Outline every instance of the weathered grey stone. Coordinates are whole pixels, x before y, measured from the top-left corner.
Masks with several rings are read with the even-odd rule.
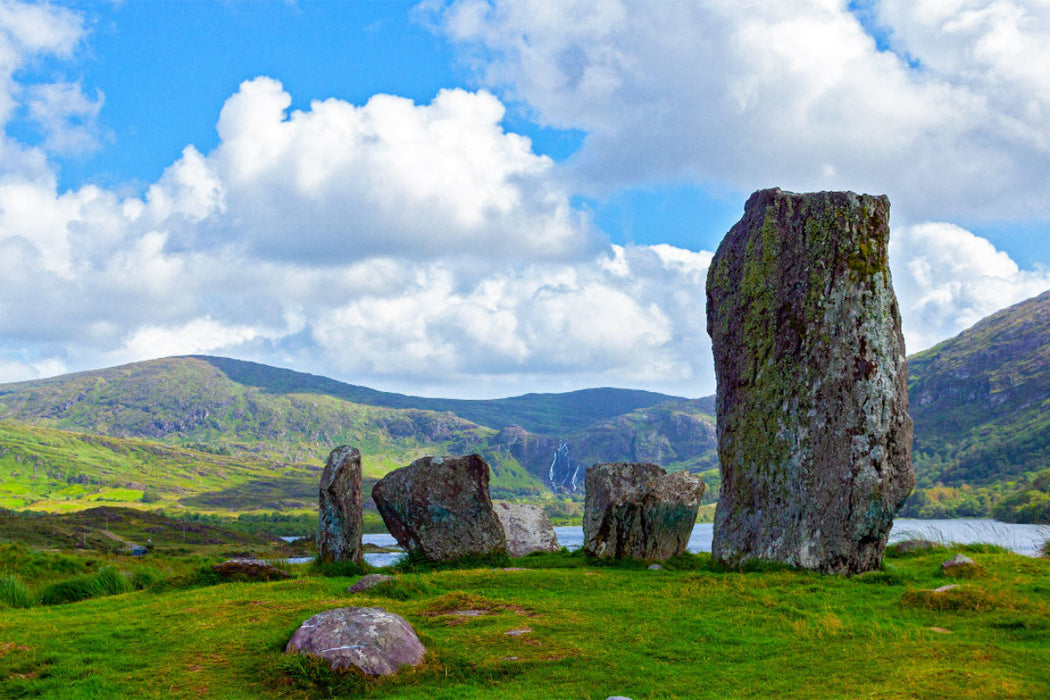
[[[478,454],[459,457],[424,457],[407,466],[390,472],[373,487],[372,496],[389,531],[407,551],[418,553],[433,561],[453,560],[468,556],[506,554],[506,540],[503,529],[494,511],[489,493],[489,466]]]
[[[354,666],[370,676],[391,675],[402,667],[419,665],[426,652],[412,628],[402,617],[379,608],[348,607],[325,611],[307,619],[293,635],[286,648],[286,653],[306,653],[324,658],[333,668],[347,668]]]
[[[380,585],[391,583],[396,579],[392,576],[381,574],[369,574],[364,576],[346,590],[349,593],[357,593],[368,590]]]
[[[589,555],[601,558],[664,560],[684,552],[694,525],[705,486],[699,478],[687,472],[666,473],[660,466],[647,463],[612,463],[595,465],[587,469],[585,477],[584,548]]]
[[[976,566],[975,561],[971,558],[962,554],[956,554],[950,559],[942,562],[941,567],[942,573],[950,575],[954,575],[961,572],[970,571]]]
[[[535,505],[497,501],[492,504],[505,534],[508,553],[514,557],[521,557],[534,552],[556,552],[560,549],[552,523],[541,507]]]
[[[796,194],[775,189],[756,192],[748,200],[743,218],[729,231],[715,255],[707,277],[707,325],[712,338],[718,387],[717,424],[722,484],[715,517],[713,556],[716,561],[733,567],[751,559],[769,560],[826,572],[857,573],[879,567],[892,521],[915,483],[911,463],[912,423],[907,413],[907,378],[904,343],[887,260],[889,202],[887,198],[843,192]]]
[[[212,569],[223,579],[234,581],[267,581],[287,579],[291,577],[290,573],[276,567],[263,559],[235,558],[213,565]]]
[[[330,452],[320,483],[319,500],[318,556],[319,561],[346,561],[360,564],[363,560],[362,541],[363,520],[361,486],[361,455],[358,449],[343,445]]]

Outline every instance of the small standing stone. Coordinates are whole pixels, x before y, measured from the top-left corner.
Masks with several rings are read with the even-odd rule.
[[[446,561],[471,556],[506,554],[506,536],[494,511],[489,492],[489,467],[479,454],[458,457],[424,457],[407,466],[390,472],[373,487],[372,496],[389,531],[407,551],[419,553],[433,561]]]
[[[646,463],[612,463],[595,465],[587,470],[585,477],[584,548],[589,555],[600,558],[651,560],[665,560],[684,552],[696,520],[699,505],[705,486],[699,478],[687,472],[667,473],[657,465]]]
[[[373,676],[391,675],[404,666],[415,666],[421,663],[426,652],[412,628],[402,617],[379,608],[348,607],[325,611],[306,620],[293,635],[286,648],[286,653],[306,653],[324,658],[332,668],[347,668],[354,665],[364,673]]]
[[[560,549],[555,531],[551,522],[544,511],[537,505],[498,501],[494,503],[494,508],[506,536],[508,554],[513,557],[521,557],[534,552],[556,552]]]
[[[362,537],[363,523],[361,484],[361,453],[356,449],[345,445],[336,448],[329,455],[321,480],[319,494],[318,561],[347,561],[359,564],[363,561]]]

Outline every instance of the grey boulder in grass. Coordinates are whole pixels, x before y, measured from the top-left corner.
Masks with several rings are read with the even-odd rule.
[[[732,567],[754,558],[833,573],[856,573],[879,567],[893,518],[915,484],[911,461],[912,422],[908,415],[907,370],[898,306],[891,283],[887,252],[889,203],[887,197],[838,192],[798,194],[773,189],[756,192],[748,199],[743,218],[730,230],[718,248],[707,275],[707,326],[713,345],[717,385],[717,431],[722,484],[714,523],[713,558]]]
[[[393,674],[405,666],[415,666],[422,662],[426,651],[413,629],[402,617],[379,608],[348,607],[329,610],[312,616],[299,627],[286,646],[286,653],[305,653],[324,658],[332,668],[356,668],[370,676],[383,676]]]
[[[363,560],[362,536],[363,524],[361,481],[361,455],[358,449],[343,445],[330,452],[320,483],[319,498],[318,555],[319,561],[347,561],[360,564]]]
[[[659,465],[647,463],[610,463],[595,465],[587,469],[585,477],[584,548],[589,555],[601,558],[649,560],[665,560],[684,552],[696,520],[699,504],[706,486],[699,478],[687,472],[666,473]]]
[[[388,530],[407,551],[416,552],[433,561],[448,561],[466,557],[506,554],[507,548],[504,531],[494,511],[489,492],[489,467],[479,454],[457,457],[425,457],[389,473],[373,486],[372,496]]]

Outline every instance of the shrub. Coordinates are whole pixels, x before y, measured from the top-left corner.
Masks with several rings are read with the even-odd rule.
[[[19,608],[28,608],[33,606],[35,601],[33,596],[29,589],[21,579],[16,576],[9,575],[7,576],[0,576],[0,601],[8,607]]]
[[[46,586],[40,594],[40,600],[43,605],[55,605],[76,602],[97,596],[97,589],[94,576],[82,575]]]

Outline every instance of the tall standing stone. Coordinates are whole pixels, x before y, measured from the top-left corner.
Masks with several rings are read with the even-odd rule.
[[[363,521],[361,483],[361,455],[358,449],[343,445],[330,452],[321,480],[319,499],[318,559],[322,561],[348,561],[359,564],[363,561],[362,541]]]
[[[458,457],[425,457],[389,473],[373,486],[372,497],[389,531],[407,551],[416,552],[433,561],[446,561],[471,556],[507,554],[506,536],[494,510],[489,491],[489,466],[479,454]]]
[[[707,322],[713,345],[717,383],[717,425],[722,484],[716,512],[713,551],[714,560],[733,566],[755,558],[829,572],[854,573],[879,567],[893,517],[914,486],[911,458],[912,422],[908,415],[905,349],[887,258],[889,199],[846,192],[799,194],[773,189],[755,192],[747,202],[743,218],[729,231],[714,257],[707,277]]]

